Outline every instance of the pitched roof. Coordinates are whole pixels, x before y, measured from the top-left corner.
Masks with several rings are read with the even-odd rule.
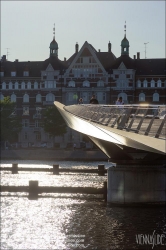
[[[4,73],[6,77],[10,77],[12,71],[16,71],[16,76],[18,77],[22,77],[24,71],[29,71],[29,76],[32,77],[41,77],[41,71],[46,69],[50,63],[54,69],[55,70],[59,70],[66,69],[67,67],[65,63],[57,58],[58,57],[51,57],[43,61],[33,61],[19,62],[17,61],[13,62],[9,61],[1,62],[1,68],[4,69]]]
[[[166,75],[166,59],[164,58],[159,58],[155,59],[135,59],[135,64],[136,74],[139,75]]]
[[[59,70],[66,69],[67,67],[65,63],[66,62],[64,62],[60,60],[55,56],[53,56],[49,58],[44,61],[42,65],[42,70],[44,70],[49,66],[47,65],[51,64],[54,70]]]
[[[110,68],[113,63],[114,63],[116,59],[115,55],[111,52],[96,52],[96,54],[98,58],[102,64],[103,66],[106,70]]]

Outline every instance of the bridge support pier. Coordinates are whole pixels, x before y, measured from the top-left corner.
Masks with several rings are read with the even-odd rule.
[[[164,166],[148,165],[118,165],[118,163],[116,167],[111,167],[108,169],[107,192],[107,202],[111,204],[122,205],[138,205],[145,204],[166,205],[166,169]]]

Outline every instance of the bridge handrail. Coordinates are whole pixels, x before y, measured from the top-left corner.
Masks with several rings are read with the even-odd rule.
[[[65,106],[64,109],[68,112],[72,113],[72,114],[84,119],[88,120],[89,122],[93,122],[113,128],[132,132],[142,134],[144,135],[166,140],[166,105],[137,104],[127,105],[118,105],[84,104],[79,105],[75,105]]]

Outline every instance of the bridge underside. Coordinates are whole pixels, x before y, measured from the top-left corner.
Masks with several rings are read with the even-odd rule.
[[[133,164],[144,164],[148,165],[153,163],[154,164],[164,164],[166,161],[165,156],[160,154],[155,153],[142,150],[138,149],[131,148],[123,145],[119,145],[114,143],[102,140],[94,137],[88,136],[92,142],[96,145],[107,155],[111,162],[113,162],[119,164],[128,164],[126,165]]]

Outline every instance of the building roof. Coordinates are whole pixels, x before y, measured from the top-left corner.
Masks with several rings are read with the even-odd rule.
[[[44,61],[42,65],[42,70],[44,70],[49,66],[47,65],[51,64],[54,70],[59,70],[66,69],[67,67],[65,63],[65,62],[62,61],[56,57],[50,57]]]
[[[111,52],[96,52],[96,54],[98,58],[102,64],[105,69],[108,70],[115,61],[116,59],[115,55]]]
[[[16,71],[16,77],[23,77],[23,72],[25,71],[29,71],[29,76],[32,77],[41,77],[41,71],[46,69],[50,63],[54,69],[55,70],[62,70],[67,68],[66,63],[60,60],[56,57],[51,57],[43,61],[31,61],[21,62],[15,61],[13,62],[9,61],[1,62],[1,69],[5,71],[4,72],[5,77],[10,77],[12,71]]]
[[[139,75],[166,75],[166,59],[164,58],[159,58],[155,59],[135,59],[135,64],[136,74]]]
[[[110,67],[110,68],[115,69],[119,68],[120,64],[123,62],[126,67],[126,68],[131,69],[135,66],[134,61],[135,60],[131,58],[127,55],[122,55],[116,59],[112,64]]]

